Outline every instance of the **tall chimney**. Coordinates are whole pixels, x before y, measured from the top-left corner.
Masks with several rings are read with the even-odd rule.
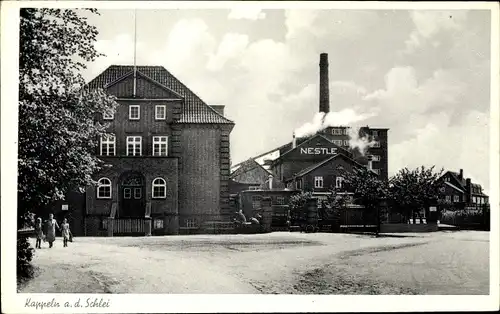
[[[295,149],[296,147],[296,140],[295,131],[293,134],[292,149]]]
[[[326,114],[330,111],[329,94],[329,85],[328,62],[328,53],[320,53],[320,61],[319,65],[320,69],[319,95],[319,111]]]
[[[462,180],[463,178],[463,169],[460,169],[459,172],[459,179]]]

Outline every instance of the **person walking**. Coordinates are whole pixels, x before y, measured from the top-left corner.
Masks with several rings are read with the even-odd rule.
[[[70,229],[69,223],[68,223],[66,218],[65,217],[61,226],[62,231],[63,243],[63,247],[67,247],[68,245],[68,241],[69,241],[71,237],[70,234],[71,234]]]
[[[41,249],[41,243],[44,236],[43,231],[42,220],[41,218],[37,218],[35,225],[36,243],[36,248]]]
[[[49,242],[49,248],[52,248],[53,246],[53,242],[55,241],[56,235],[56,228],[60,230],[60,228],[57,222],[53,217],[53,214],[49,214],[49,218],[46,223],[47,228],[46,237],[46,241]]]

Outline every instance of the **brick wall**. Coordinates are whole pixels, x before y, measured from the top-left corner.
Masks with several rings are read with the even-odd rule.
[[[96,180],[102,177],[108,177],[112,182],[112,199],[108,200],[96,199],[96,188],[91,186],[87,188],[86,199],[86,204],[87,214],[92,215],[109,215],[112,203],[119,203],[120,199],[119,187],[120,183],[120,177],[123,173],[134,170],[140,173],[144,176],[145,182],[145,194],[146,202],[151,202],[152,213],[176,213],[178,206],[178,183],[177,158],[169,157],[140,157],[136,158],[132,157],[103,158],[106,164],[112,165],[112,167],[105,167],[99,174],[95,176]],[[152,200],[152,180],[158,177],[165,179],[167,186],[167,198],[163,200]]]
[[[215,126],[193,125],[184,125],[179,131],[178,155],[180,156],[179,173],[179,214],[184,215],[192,214],[197,215],[201,214],[216,215],[220,215],[221,176],[229,176],[228,169],[225,173],[221,166],[221,158],[222,154],[229,156],[229,148],[221,148],[221,141],[222,131]]]

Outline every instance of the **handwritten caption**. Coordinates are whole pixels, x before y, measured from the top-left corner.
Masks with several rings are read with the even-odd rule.
[[[32,300],[31,298],[27,298],[25,303],[25,307],[30,308],[34,308],[38,310],[42,310],[45,308],[62,308],[60,307],[69,308],[110,308],[110,299],[102,298],[87,298],[83,300],[79,297],[77,301],[73,302],[65,301],[67,302],[58,302],[54,297],[50,300],[44,301]]]

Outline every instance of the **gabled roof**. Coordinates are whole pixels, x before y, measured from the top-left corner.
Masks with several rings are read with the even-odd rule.
[[[455,179],[461,186],[461,187],[465,189],[466,185],[466,180],[464,178],[460,179],[459,178],[460,174],[456,172],[450,171],[448,171]]]
[[[187,87],[162,66],[137,66],[137,71],[142,75],[150,79],[180,96],[185,100],[182,109],[181,118],[174,123],[228,124],[234,124],[234,122],[226,118],[208,105]],[[94,89],[101,88],[105,88],[114,82],[133,73],[134,66],[118,65],[112,65],[88,83],[88,87]]]
[[[232,173],[231,176],[234,176],[239,175],[246,172],[254,169],[257,167],[261,168],[262,169],[270,174],[265,168],[258,163],[252,158],[250,158],[239,164],[239,168]]]
[[[342,154],[335,154],[335,155],[315,164],[308,167],[300,171],[296,174],[295,173],[294,177],[301,177],[322,166],[339,157],[345,158],[347,160],[355,165],[359,167],[364,168],[364,166],[360,164],[351,158]],[[373,171],[372,169],[372,173],[377,174]]]
[[[445,184],[462,193],[464,193],[464,190],[463,190],[448,182],[444,182]]]
[[[282,159],[282,158],[296,149],[307,143],[313,139],[318,137],[322,138],[328,142],[336,146],[336,148],[342,149],[340,150],[348,153],[348,151],[341,147],[335,144],[326,137],[323,135],[318,133],[308,138],[307,140],[303,141],[294,148],[292,148],[287,151],[279,156],[275,161]]]

